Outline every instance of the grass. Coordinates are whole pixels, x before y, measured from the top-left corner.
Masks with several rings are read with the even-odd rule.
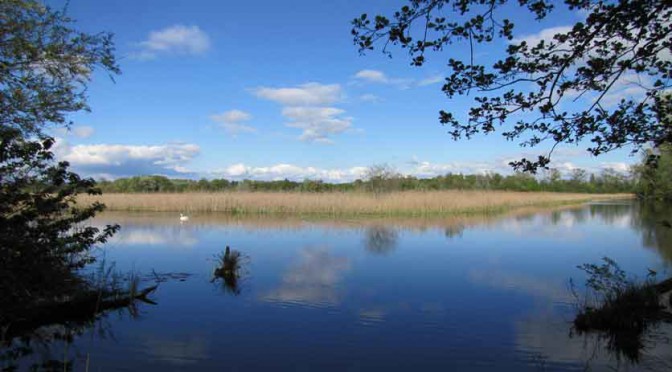
[[[83,196],[79,198],[80,203],[103,202],[110,211],[139,211],[196,213],[219,212],[254,215],[269,214],[325,215],[334,216],[423,216],[480,213],[497,213],[520,207],[541,206],[553,206],[579,203],[596,200],[605,200],[631,198],[630,194],[589,194],[533,192],[477,191],[448,190],[450,191],[417,191],[395,192],[385,194],[351,193],[246,192],[194,193],[111,194],[105,194],[101,196]]]

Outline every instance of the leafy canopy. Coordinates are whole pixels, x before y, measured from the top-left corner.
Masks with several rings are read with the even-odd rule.
[[[86,87],[95,68],[100,67],[112,74],[119,72],[113,53],[114,49],[110,34],[105,33],[90,35],[73,29],[73,21],[62,12],[52,10],[36,0],[0,0],[0,294],[3,299],[0,309],[0,322],[10,319],[13,314],[36,303],[68,296],[81,282],[75,274],[76,270],[92,261],[91,248],[106,241],[118,227],[108,226],[102,229],[81,224],[103,209],[102,204],[76,206],[76,197],[78,193],[99,194],[92,179],[83,179],[69,170],[67,162],[56,162],[51,151],[54,141],[45,131],[50,126],[70,126],[67,114],[87,109]]]
[[[74,21],[61,11],[55,11],[34,0],[0,0],[0,122],[3,127],[19,129],[23,135],[43,135],[46,126],[70,126],[66,114],[88,109],[86,101],[86,86],[95,68],[100,67],[111,73],[120,73],[114,57],[114,46],[111,33],[89,34],[72,29]]]
[[[497,16],[507,0],[412,0],[391,16],[363,14],[352,21],[354,42],[362,54],[382,43],[382,50],[389,54],[389,46],[398,46],[408,51],[414,66],[422,66],[426,61],[429,51],[438,52],[457,42],[467,42],[471,53],[465,61],[449,55],[448,62],[449,73],[441,90],[449,97],[478,92],[465,120],[459,119],[455,112],[440,111],[440,122],[450,127],[450,133],[454,139],[469,138],[477,134],[495,132],[498,127],[504,127],[503,135],[510,140],[519,140],[522,146],[535,146],[547,141],[552,144],[550,152],[535,159],[524,159],[510,163],[514,168],[533,172],[549,163],[553,148],[561,143],[576,144],[585,140],[591,142],[587,150],[595,156],[629,145],[635,152],[648,145],[658,146],[672,141],[672,126],[670,122],[671,100],[661,94],[672,85],[672,5],[667,0],[565,0],[563,5],[572,11],[588,14],[585,19],[545,40],[530,44],[523,40],[514,40],[514,21]],[[506,41],[505,57],[488,66],[477,62],[474,52],[477,44],[495,43],[498,38]],[[555,11],[558,3],[548,0],[518,0],[510,4],[530,12],[536,20],[542,21]],[[605,96],[629,82],[642,92],[612,104]]]

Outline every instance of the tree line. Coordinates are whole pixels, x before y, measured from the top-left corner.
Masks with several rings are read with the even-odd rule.
[[[574,169],[568,177],[562,177],[558,170],[552,169],[542,175],[536,177],[527,173],[515,173],[511,175],[502,175],[497,173],[475,174],[468,175],[451,173],[430,178],[421,178],[402,175],[384,166],[375,166],[370,168],[364,178],[346,183],[331,183],[319,180],[292,181],[288,179],[268,181],[251,180],[203,179],[198,180],[184,179],[174,179],[157,175],[122,178],[111,181],[107,180],[99,181],[98,186],[103,192],[114,193],[153,193],[160,192],[173,193],[196,192],[246,191],[257,192],[261,191],[272,192],[373,192],[451,190],[486,190],[574,192],[587,193],[625,193],[636,192],[638,180],[631,174],[626,175],[609,169],[597,174],[591,174],[581,169]]]

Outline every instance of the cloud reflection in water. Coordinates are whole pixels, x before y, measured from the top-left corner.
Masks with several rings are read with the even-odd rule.
[[[334,256],[325,248],[308,247],[301,250],[299,262],[290,268],[283,276],[279,287],[262,297],[264,301],[287,303],[321,307],[335,305],[340,302],[341,296],[339,285],[345,272],[350,269],[350,263],[348,258]]]

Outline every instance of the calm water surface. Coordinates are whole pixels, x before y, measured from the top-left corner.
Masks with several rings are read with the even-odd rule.
[[[668,209],[654,212],[631,203],[603,203],[552,211],[523,212],[495,218],[469,217],[440,220],[358,220],[306,222],[299,219],[239,219],[218,215],[192,215],[190,222],[181,224],[175,214],[108,214],[98,217],[97,224],[120,222],[122,229],[106,248],[105,257],[121,271],[191,274],[164,281],[152,297],[158,304],[140,306],[140,317],[133,318],[126,312],[111,312],[92,329],[85,329],[73,342],[33,340],[34,353],[22,361],[69,360],[76,370],[230,370],[509,370],[513,371],[582,370],[672,370],[672,347],[666,337],[671,334],[665,326],[648,335],[641,360],[636,364],[608,350],[607,342],[595,336],[576,335],[571,329],[575,301],[568,288],[569,278],[583,284],[584,274],[576,268],[577,264],[598,262],[604,255],[615,259],[627,272],[645,275],[648,267],[658,271],[660,277],[672,274],[668,268],[672,260],[672,233],[656,222],[671,217]],[[212,278],[218,257],[227,245],[242,254],[241,280],[233,286]]]

